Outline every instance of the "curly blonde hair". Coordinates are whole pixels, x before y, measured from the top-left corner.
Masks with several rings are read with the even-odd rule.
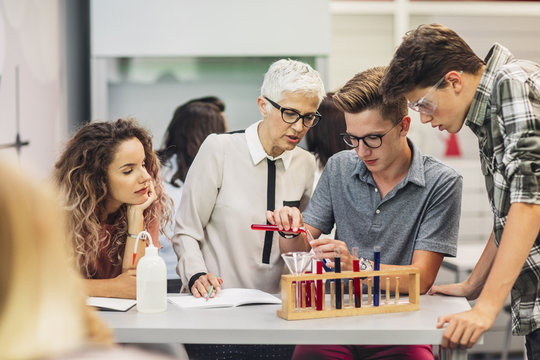
[[[114,216],[116,220],[110,234],[103,231],[100,219],[105,213],[105,202],[109,194],[108,181],[108,169],[120,144],[136,137],[143,146],[145,154],[145,167],[153,180],[157,199],[144,212],[144,227],[156,220],[160,220],[162,230],[170,222],[171,212],[171,199],[165,194],[159,173],[160,163],[152,147],[151,135],[147,130],[138,125],[134,119],[130,118],[109,122],[96,122],[87,124],[77,131],[67,144],[63,153],[55,165],[54,178],[62,192],[69,219],[69,228],[77,262],[83,275],[91,279],[96,273],[97,260],[103,247],[107,248],[107,259],[116,266],[122,262],[122,253],[128,233],[127,214],[127,207],[124,203]]]

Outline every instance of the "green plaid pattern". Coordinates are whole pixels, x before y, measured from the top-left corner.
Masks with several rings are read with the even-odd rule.
[[[491,207],[494,215],[494,228],[495,242],[498,247],[511,203],[518,202],[540,204],[540,65],[528,61],[516,60],[509,50],[496,43],[491,49],[486,58],[487,65],[466,118],[466,123],[478,137],[481,163]],[[514,335],[525,335],[540,328],[540,233],[511,291],[512,305],[512,331]]]

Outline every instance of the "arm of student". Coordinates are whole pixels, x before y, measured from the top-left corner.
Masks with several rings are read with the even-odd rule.
[[[420,250],[414,250],[411,266],[418,268],[420,275],[420,293],[425,294],[432,286],[435,280],[445,254],[430,251]],[[400,292],[408,293],[408,278],[400,279]],[[389,265],[383,264],[380,269],[398,268],[402,266]]]
[[[110,279],[88,279],[84,280],[87,288],[87,295],[89,296],[106,297],[136,299],[136,269],[130,269],[114,278]]]
[[[465,281],[456,284],[440,285],[434,285],[429,293],[431,295],[440,294],[444,295],[465,297],[469,300],[473,300],[477,299],[491,269],[497,250],[493,237],[493,231],[482,254],[471,274]]]
[[[182,282],[187,286],[196,276],[206,275],[208,271],[201,249],[205,241],[205,229],[210,220],[221,185],[223,170],[223,150],[220,146],[217,135],[209,135],[201,146],[188,172],[183,188],[182,198],[175,214],[176,224],[172,240],[173,248],[179,259],[177,268]],[[219,284],[215,283],[215,288],[219,290]],[[192,281],[192,285],[198,280]],[[192,286],[188,289],[192,292]]]
[[[128,233],[134,235],[138,235],[141,231],[145,230],[144,225],[144,212],[157,198],[152,180],[147,193],[148,197],[144,203],[135,205],[127,205],[127,213]],[[137,247],[136,258],[133,260],[133,252],[136,239],[129,236],[127,236],[124,251],[122,265],[122,271],[124,272],[129,269],[133,269],[137,266],[138,261],[145,253],[146,243],[143,239],[139,240]],[[155,234],[150,235],[154,238]]]
[[[458,346],[471,348],[481,335],[492,326],[495,318],[502,307],[529,254],[530,250],[540,231],[540,205],[521,203],[513,203],[510,208],[500,244],[493,265],[486,282],[476,303],[470,311],[440,317],[437,326],[440,328],[449,323],[443,335],[442,347],[454,348]]]

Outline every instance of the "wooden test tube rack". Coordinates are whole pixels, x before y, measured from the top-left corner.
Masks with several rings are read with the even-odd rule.
[[[276,312],[278,316],[287,320],[296,320],[318,318],[334,317],[397,312],[414,311],[419,309],[420,284],[419,269],[414,267],[401,267],[403,268],[374,271],[362,271],[358,272],[346,271],[339,273],[328,272],[323,274],[281,275],[281,288],[282,308]],[[408,278],[408,300],[400,296],[399,291],[395,291],[394,298],[386,301],[388,289],[381,291],[379,296],[381,300],[379,306],[374,306],[369,295],[367,301],[362,301],[361,307],[355,307],[355,301],[349,296],[342,296],[343,305],[341,309],[337,309],[325,298],[323,289],[323,310],[316,310],[315,306],[307,307],[296,307],[296,286],[302,282],[312,284],[319,280],[331,280],[333,286],[335,279],[352,279],[358,277],[371,279],[375,276],[379,276],[381,284],[387,283],[387,278],[397,278],[397,284],[391,288],[396,290],[399,286],[399,278],[403,279]],[[335,298],[332,293],[328,300]],[[311,291],[314,300],[315,292]],[[302,292],[303,298],[306,293]],[[306,303],[302,300],[301,305]]]

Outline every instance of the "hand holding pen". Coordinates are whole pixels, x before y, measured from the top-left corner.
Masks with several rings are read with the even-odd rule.
[[[193,285],[191,289],[192,294],[197,298],[202,297],[209,299],[214,297],[217,292],[221,291],[221,284],[223,283],[223,279],[209,272],[208,274],[200,276]]]

